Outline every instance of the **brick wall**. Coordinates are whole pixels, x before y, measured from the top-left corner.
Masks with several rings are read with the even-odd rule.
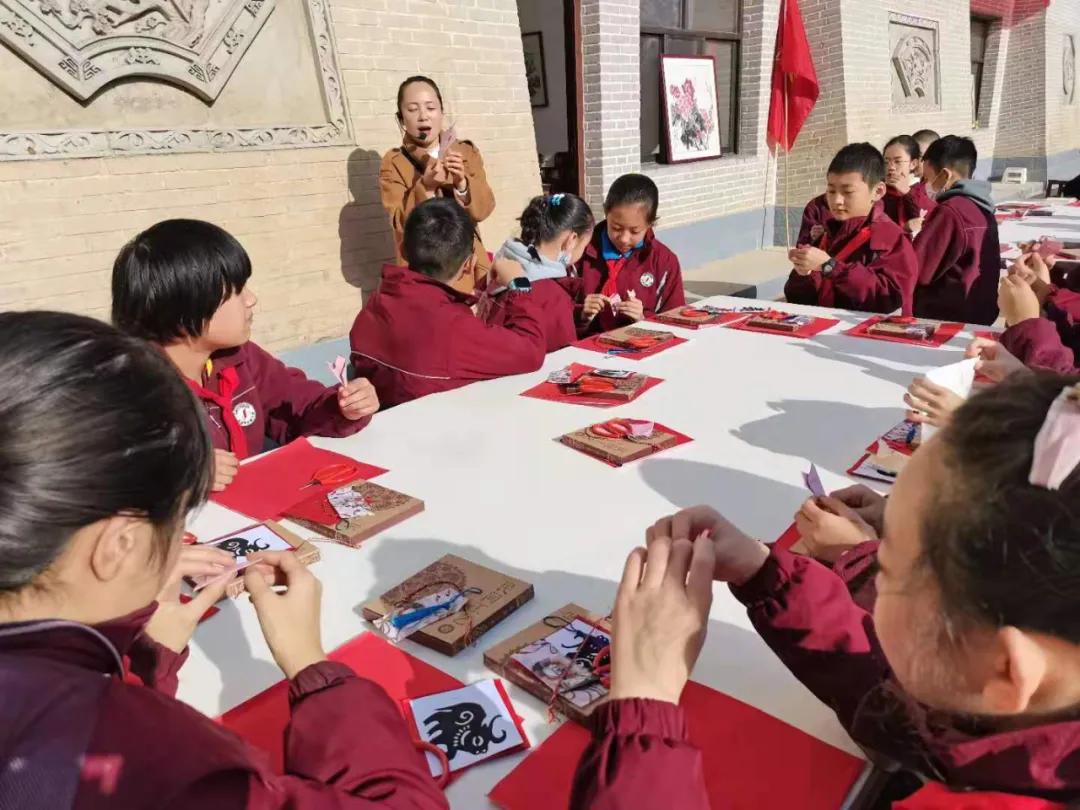
[[[514,219],[539,187],[535,142],[523,67],[516,0],[332,0],[334,30],[357,146],[280,151],[0,163],[0,308],[60,308],[107,318],[111,261],[122,244],[137,231],[167,217],[193,217],[214,221],[236,234],[254,261],[253,285],[260,299],[254,338],[275,350],[345,333],[361,304],[361,288],[372,288],[381,262],[393,253],[388,226],[379,202],[376,180],[380,155],[400,140],[393,116],[397,84],[407,75],[424,72],[442,83],[450,120],[481,148],[498,202],[495,214],[480,228],[487,244],[497,246],[514,227]],[[0,77],[0,81],[40,79],[28,66],[24,77]]]

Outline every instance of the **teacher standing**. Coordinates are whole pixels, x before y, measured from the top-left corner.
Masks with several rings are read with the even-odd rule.
[[[397,120],[403,132],[403,144],[385,153],[380,169],[379,181],[382,203],[388,214],[394,234],[398,265],[405,266],[403,243],[404,223],[409,214],[418,204],[434,197],[453,198],[468,211],[475,223],[483,222],[495,209],[495,199],[487,180],[480,151],[469,141],[456,141],[442,153],[441,142],[443,133],[444,113],[442,95],[436,83],[425,76],[413,76],[401,83],[397,96]],[[477,231],[474,240],[474,252],[478,260],[474,276],[462,279],[453,286],[463,292],[472,292],[477,282],[487,276],[491,263]]]

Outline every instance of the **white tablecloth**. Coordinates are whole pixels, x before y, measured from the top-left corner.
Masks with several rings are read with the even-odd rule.
[[[1052,208],[1053,216],[1028,216],[1021,219],[1011,219],[999,224],[1000,242],[1013,244],[1049,236],[1065,241],[1080,241],[1080,208],[1069,205],[1070,201],[1063,198],[1045,200],[1029,201],[1018,201],[1026,203],[1035,202]]]
[[[413,402],[377,415],[370,426],[352,438],[314,443],[391,470],[377,481],[425,500],[426,511],[353,550],[325,542],[314,570],[324,583],[323,640],[327,651],[370,628],[360,615],[361,605],[445,553],[455,553],[534,583],[535,599],[453,659],[406,642],[406,650],[466,682],[491,676],[482,663],[482,651],[572,600],[599,611],[609,611],[625,557],[655,519],[683,507],[708,502],[754,535],[771,542],[787,527],[806,494],[799,475],[815,461],[829,490],[849,483],[844,473],[873,439],[903,418],[901,395],[915,373],[959,359],[967,334],[936,350],[839,335],[863,316],[839,312],[842,323],[816,339],[804,340],[718,328],[693,331],[673,329],[691,342],[640,362],[621,360],[572,347],[548,356],[541,372],[477,384]],[[741,606],[718,584],[706,645],[693,677],[848,751],[858,752],[831,713],[787,672],[753,631]],[[239,599],[199,628],[181,678],[179,698],[211,716],[229,709],[280,679],[247,599]],[[666,380],[635,403],[607,410],[540,401],[517,395],[571,361],[638,369]],[[616,470],[553,441],[561,434],[616,415],[653,419],[692,436],[692,443]],[[520,761],[521,754],[477,766],[448,790],[454,808],[483,808],[487,791]],[[211,504],[192,520],[191,528],[204,541],[249,524],[251,520]],[[540,702],[511,686],[511,696],[535,746],[554,730]],[[710,299],[722,307],[754,304],[744,299]],[[792,311],[828,314],[814,308],[783,305]]]

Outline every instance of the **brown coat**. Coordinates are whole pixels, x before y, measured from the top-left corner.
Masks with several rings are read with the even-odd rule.
[[[421,182],[422,170],[417,166],[426,168],[430,156],[424,148],[409,145],[392,149],[384,155],[380,169],[379,181],[382,203],[388,214],[394,234],[398,266],[407,266],[403,253],[403,231],[406,218],[417,205],[430,197]],[[460,141],[450,148],[464,158],[469,187],[469,203],[464,206],[476,223],[483,222],[495,209],[495,198],[487,180],[482,157],[479,151],[470,141]],[[455,287],[463,292],[471,292],[478,281],[486,277],[491,265],[488,254],[477,232],[474,248],[478,263],[474,278],[465,278]],[[435,195],[455,199],[454,187],[448,185],[436,191]]]

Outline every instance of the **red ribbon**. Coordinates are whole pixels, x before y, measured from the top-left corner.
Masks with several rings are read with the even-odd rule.
[[[236,455],[239,460],[247,457],[248,451],[246,436],[233,411],[232,398],[239,383],[238,376],[235,368],[229,367],[218,372],[217,376],[220,393],[216,393],[206,388],[190,378],[184,378],[191,389],[200,399],[218,405],[221,409],[223,422],[229,436],[230,451]]]

